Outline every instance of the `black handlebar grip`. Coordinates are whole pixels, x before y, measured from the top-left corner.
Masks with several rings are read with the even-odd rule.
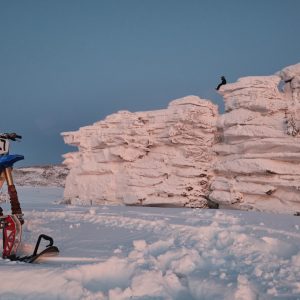
[[[16,139],[22,139],[22,136],[17,134],[18,133],[2,133],[4,134],[0,134],[0,138],[9,139],[13,141],[16,141]]]
[[[41,234],[38,238],[33,254],[33,256],[37,255],[38,250],[41,240],[41,239],[45,239],[45,240],[49,241],[49,245],[46,246],[46,248],[53,246],[53,241],[52,237],[45,235],[46,234]]]

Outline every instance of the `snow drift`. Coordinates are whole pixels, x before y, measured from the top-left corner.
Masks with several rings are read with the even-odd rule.
[[[224,97],[226,113],[218,116],[217,107],[209,101],[192,96],[172,101],[167,109],[154,111],[132,113],[127,111],[122,111],[109,116],[104,120],[90,126],[82,127],[78,131],[61,133],[66,143],[78,147],[78,152],[65,154],[65,163],[71,171],[67,177],[64,197],[67,201],[99,204],[107,202],[114,202],[135,205],[158,205],[200,207],[207,207],[214,203],[224,206],[245,209],[292,212],[300,209],[300,146],[299,142],[300,130],[300,63],[286,68],[272,76],[244,77],[233,83],[222,86],[219,92]]]

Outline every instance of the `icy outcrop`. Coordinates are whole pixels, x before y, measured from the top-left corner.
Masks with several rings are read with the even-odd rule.
[[[104,120],[82,128],[75,132],[67,132],[62,134],[66,143],[78,147],[79,152],[65,154],[65,164],[71,169],[67,178],[64,197],[74,203],[78,201],[96,204],[108,202],[116,202],[131,205],[157,205],[203,207],[207,207],[207,199],[211,176],[210,168],[215,158],[212,148],[216,140],[216,125],[218,114],[216,106],[210,102],[194,96],[191,96],[172,101],[167,109],[152,111],[131,113],[127,111],[121,111],[108,117]]]
[[[71,169],[66,181],[65,199],[71,202],[96,203],[114,202],[132,205],[156,205],[206,207],[214,203],[223,207],[288,212],[300,211],[300,63],[286,68],[271,76],[244,77],[234,83],[221,86],[219,92],[224,97],[226,113],[218,116],[217,107],[208,101],[192,96],[172,101],[167,109],[154,111],[132,113],[127,111],[122,111],[109,116],[104,120],[82,128],[75,132],[62,133],[66,144],[77,146],[79,151],[65,155],[65,164]]]
[[[300,63],[284,69],[273,76],[261,77],[250,77],[242,78],[235,83],[223,86],[220,91],[224,98],[226,113],[219,118],[218,127],[223,140],[220,144],[216,145],[214,149],[219,158],[214,166],[215,177],[211,186],[212,192],[209,197],[213,201],[225,206],[238,208],[288,212],[300,210],[300,135]],[[284,84],[282,92],[277,88]]]

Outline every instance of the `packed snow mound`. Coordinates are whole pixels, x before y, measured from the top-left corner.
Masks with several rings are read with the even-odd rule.
[[[218,159],[214,166],[215,177],[211,186],[212,192],[209,196],[211,200],[225,206],[249,209],[256,209],[270,211],[292,212],[300,209],[300,108],[300,63],[284,69],[273,76],[253,77],[242,78],[235,83],[222,86],[220,93],[224,97],[226,113],[218,118],[218,129],[222,134],[222,142],[214,147]]]
[[[48,165],[44,166],[37,166],[17,168],[13,170],[14,181],[16,185],[23,186],[51,186],[64,187],[66,177],[69,171],[64,165]]]
[[[214,203],[219,206],[243,209],[250,209],[291,213],[300,210],[300,63],[286,68],[270,76],[254,76],[241,78],[237,82],[221,86],[219,93],[224,97],[226,113],[218,115],[217,107],[208,101],[192,96],[172,101],[167,109],[154,111],[132,113],[127,111],[122,111],[109,116],[104,120],[82,128],[74,132],[66,132],[62,134],[66,143],[78,147],[78,152],[65,154],[65,164],[71,169],[66,181],[65,199],[72,202],[97,203],[114,202],[135,205],[166,205],[198,207],[207,207]]]
[[[62,134],[66,143],[78,147],[79,152],[70,153],[66,154],[64,163],[71,169],[67,177],[64,198],[73,202],[81,201],[96,204],[111,202],[124,203],[128,205],[158,205],[200,207],[208,207],[207,199],[211,176],[210,169],[215,157],[211,147],[216,143],[216,125],[218,114],[216,105],[195,96],[189,96],[171,102],[167,109],[143,112],[120,111],[93,125],[84,127],[75,132],[67,132]]]

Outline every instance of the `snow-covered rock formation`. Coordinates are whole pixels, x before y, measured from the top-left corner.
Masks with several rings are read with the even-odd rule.
[[[270,211],[277,211],[292,212],[300,209],[300,72],[300,64],[285,68],[285,69],[273,76],[261,77],[250,77],[242,78],[235,83],[222,86],[220,92],[224,97],[226,113],[219,118],[218,127],[222,137],[222,142],[214,147],[219,159],[214,166],[215,177],[211,186],[212,192],[209,197],[213,201],[226,206],[248,209],[256,209]]]
[[[66,181],[65,200],[97,203],[114,202],[136,205],[166,205],[198,207],[206,207],[213,203],[233,208],[291,212],[300,211],[300,63],[286,68],[272,76],[245,77],[232,84],[223,85],[219,91],[224,97],[226,112],[219,116],[215,105],[208,101],[192,96],[172,101],[167,109],[154,111],[132,113],[127,111],[122,111],[109,116],[104,120],[82,128],[75,132],[67,132],[62,134],[66,143],[78,147],[79,152],[65,154],[65,164],[71,169]]]
[[[70,169],[70,173],[67,178],[64,197],[73,201],[77,199],[81,201],[95,203],[115,202],[133,205],[159,205],[201,207],[206,207],[211,175],[211,166],[215,158],[212,148],[216,140],[216,123],[218,115],[217,106],[208,101],[192,96],[172,101],[167,109],[152,111],[132,113],[128,111],[120,111],[93,125],[84,127],[75,132],[67,132],[62,134],[66,143],[78,147],[79,152],[65,154],[65,163]]]

